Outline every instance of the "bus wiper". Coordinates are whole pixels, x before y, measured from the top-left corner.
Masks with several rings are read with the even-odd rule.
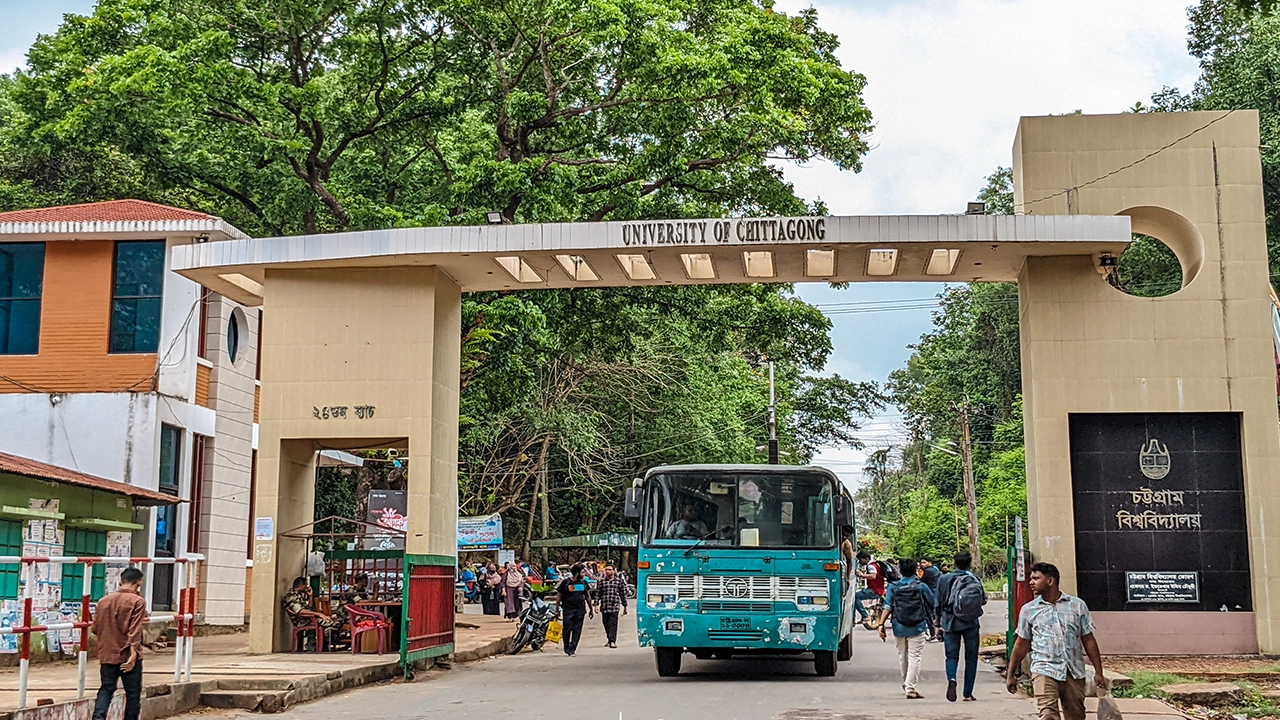
[[[709,539],[710,533],[709,535],[699,539],[696,543],[692,545],[684,551],[684,556],[687,557],[696,549],[704,543]]]

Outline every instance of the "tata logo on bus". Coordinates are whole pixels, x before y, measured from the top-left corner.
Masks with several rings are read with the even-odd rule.
[[[1141,473],[1148,478],[1155,480],[1162,479],[1167,476],[1171,468],[1171,458],[1167,446],[1162,445],[1158,439],[1152,438],[1147,443],[1140,451],[1139,456]]]
[[[727,597],[738,599],[747,597],[749,593],[749,587],[746,581],[740,578],[734,578],[726,581],[724,585],[724,593]]]

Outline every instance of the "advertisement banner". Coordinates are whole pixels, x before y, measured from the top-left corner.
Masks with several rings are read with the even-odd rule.
[[[457,525],[457,543],[459,551],[496,549],[501,548],[503,539],[502,520],[500,514],[494,514],[489,516],[471,517],[459,517]]]
[[[407,530],[407,500],[405,491],[376,489],[370,491],[368,498],[368,512],[367,521],[380,527],[398,531],[399,533],[365,537],[365,550],[404,550],[404,534]]]

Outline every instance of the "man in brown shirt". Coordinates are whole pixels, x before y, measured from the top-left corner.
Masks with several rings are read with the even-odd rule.
[[[142,632],[147,614],[146,603],[139,592],[143,577],[142,571],[130,566],[121,573],[119,589],[98,601],[91,628],[97,639],[97,654],[100,664],[101,683],[92,716],[93,720],[105,720],[119,680],[123,684],[125,695],[124,720],[139,720],[143,673],[141,653]]]

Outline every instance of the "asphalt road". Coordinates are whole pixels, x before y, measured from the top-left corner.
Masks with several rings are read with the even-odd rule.
[[[1035,717],[1033,702],[1008,696],[998,675],[983,663],[975,692],[978,702],[946,702],[942,644],[926,645],[920,690],[925,700],[904,699],[893,643],[882,643],[874,632],[857,629],[854,660],[842,663],[835,678],[816,678],[810,657],[699,661],[686,654],[678,678],[658,678],[651,650],[637,647],[632,617],[623,618],[618,649],[607,648],[598,618],[589,622],[576,657],[569,658],[553,644],[540,654],[527,650],[516,657],[502,657],[421,673],[412,684],[395,683],[355,690],[289,709],[287,714],[315,720],[453,718],[520,718],[524,720],[715,720],[753,719],[800,720],[867,720],[883,718],[1021,719]],[[202,713],[202,717],[235,717],[239,715]],[[992,628],[1003,618],[992,617]]]

